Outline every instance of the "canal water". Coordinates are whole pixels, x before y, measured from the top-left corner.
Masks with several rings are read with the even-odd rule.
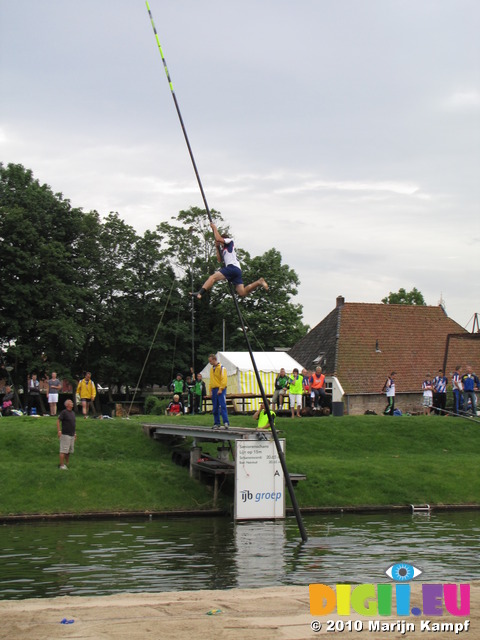
[[[279,522],[244,522],[236,524],[227,518],[175,518],[29,523],[0,525],[0,599],[15,599],[69,595],[104,595],[125,592],[154,592],[176,590],[220,589],[291,585],[379,582],[388,581],[385,572],[393,563],[406,562],[423,571],[421,580],[427,582],[468,582],[480,579],[480,511],[464,511],[428,515],[396,514],[345,515],[338,514],[304,516],[304,522],[309,538],[307,543],[301,543],[296,521],[293,517]]]

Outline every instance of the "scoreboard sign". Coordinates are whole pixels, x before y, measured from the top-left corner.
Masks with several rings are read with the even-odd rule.
[[[236,440],[235,483],[235,519],[241,520],[285,518],[285,480],[283,471],[274,441]],[[281,451],[285,451],[285,439],[280,439]]]

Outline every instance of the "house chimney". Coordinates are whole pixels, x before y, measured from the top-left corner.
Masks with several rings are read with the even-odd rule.
[[[336,301],[336,306],[337,308],[343,306],[345,303],[345,298],[342,296],[337,296]]]

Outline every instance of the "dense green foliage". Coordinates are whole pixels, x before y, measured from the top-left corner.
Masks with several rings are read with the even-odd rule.
[[[191,366],[198,370],[205,365],[207,354],[221,349],[223,324],[225,320],[229,349],[245,349],[245,341],[238,329],[239,323],[226,285],[217,287],[193,309],[189,292],[193,285],[198,288],[209,274],[219,266],[215,259],[213,236],[205,211],[196,208],[180,212],[173,224],[163,223],[154,230],[139,234],[113,211],[102,220],[96,211],[85,213],[46,185],[42,185],[21,165],[0,165],[0,271],[2,275],[2,294],[0,298],[0,362],[14,367],[13,380],[18,385],[25,384],[28,373],[35,372],[40,375],[55,369],[61,378],[78,379],[85,370],[91,370],[95,381],[104,385],[135,386],[146,361],[140,384],[168,384],[176,371],[188,372]],[[301,306],[292,303],[290,298],[297,293],[298,279],[294,271],[282,264],[280,252],[270,248],[263,256],[252,258],[245,252],[241,252],[246,280],[255,278],[260,271],[271,284],[271,292],[240,301],[248,325],[257,342],[254,347],[270,350],[275,346],[290,345],[305,333]],[[215,219],[221,223],[221,214],[213,212]],[[6,376],[0,369],[0,379]]]
[[[480,504],[480,478],[477,467],[480,450],[480,431],[477,425],[467,420],[429,416],[423,417],[346,416],[339,418],[277,418],[277,427],[286,439],[286,458],[289,471],[306,474],[307,478],[296,486],[296,496],[301,508],[337,507],[361,505],[458,504]],[[58,443],[54,419],[18,417],[0,419],[0,472],[2,478],[0,508],[2,514],[117,511],[153,511],[177,509],[200,509],[213,507],[211,490],[191,479],[186,468],[174,465],[171,460],[172,448],[149,438],[142,432],[141,421],[212,425],[212,415],[186,416],[141,417],[129,420],[78,420],[78,441],[67,472],[58,470]],[[252,416],[230,416],[233,426],[254,426]],[[215,454],[217,444],[202,442],[203,450]],[[223,504],[228,505],[233,497],[228,492],[223,495]],[[188,451],[188,442],[182,445]]]
[[[424,299],[423,294],[414,287],[411,291],[407,292],[404,288],[400,288],[398,292],[390,292],[388,296],[382,299],[382,303],[387,304],[393,304],[416,305],[425,306],[426,304]]]
[[[150,415],[164,415],[170,401],[169,399],[165,398],[161,399],[155,396],[148,396],[145,400],[144,406],[144,410],[145,414]]]

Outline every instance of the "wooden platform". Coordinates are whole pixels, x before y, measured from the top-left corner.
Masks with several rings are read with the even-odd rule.
[[[232,427],[228,429],[214,429],[210,427],[179,424],[142,423],[143,431],[152,438],[157,439],[163,436],[170,435],[184,437],[192,437],[196,442],[211,441],[227,441],[239,439],[256,440],[272,439],[271,430],[263,429]]]
[[[223,481],[229,476],[235,476],[235,462],[214,457],[202,451],[197,443],[204,442],[221,442],[237,440],[273,440],[272,434],[269,429],[263,429],[232,427],[225,429],[215,429],[211,427],[190,425],[170,423],[171,424],[142,423],[143,430],[149,437],[159,440],[167,436],[188,437],[193,438],[193,446],[191,450],[189,468],[192,476],[201,478],[203,475],[213,477],[214,482],[213,505],[216,506],[219,492],[219,480]],[[299,481],[306,480],[306,475],[298,473],[288,475],[295,486]],[[233,449],[229,447],[233,457]]]

